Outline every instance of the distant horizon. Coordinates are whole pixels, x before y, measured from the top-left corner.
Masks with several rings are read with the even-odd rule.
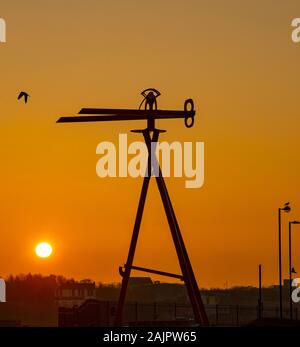
[[[26,277],[28,275],[46,277],[54,276],[57,277],[62,277],[68,281],[70,281],[74,280],[75,282],[79,282],[89,280],[93,282],[97,285],[121,285],[121,281],[119,282],[102,282],[100,279],[99,281],[92,278],[82,278],[66,277],[65,275],[50,273],[52,274],[45,275],[38,273],[22,273],[15,275],[11,274],[7,276],[0,276],[1,279],[2,277],[5,281],[9,279],[10,276],[16,277],[20,276],[24,276]],[[203,287],[199,286],[200,291],[201,290],[228,290],[238,288],[253,288],[257,289],[260,287],[253,285],[233,285],[235,286],[221,287]],[[183,282],[177,282],[158,280],[154,279],[150,276],[144,275],[146,276],[131,276],[131,278],[149,278],[151,279],[153,283],[158,282],[162,284],[172,284],[185,286]],[[269,288],[278,286],[279,285],[275,283],[266,286],[262,285],[262,288],[268,289]],[[289,279],[287,278],[282,280],[284,281],[288,281]]]

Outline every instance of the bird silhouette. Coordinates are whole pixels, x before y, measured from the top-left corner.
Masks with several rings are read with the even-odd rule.
[[[296,274],[297,273],[294,267],[292,267],[291,272],[292,273]]]
[[[29,95],[27,92],[21,91],[18,96],[18,100],[21,100],[19,99],[24,98],[24,102],[27,103]]]

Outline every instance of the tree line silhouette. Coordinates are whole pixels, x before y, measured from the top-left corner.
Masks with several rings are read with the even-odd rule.
[[[6,280],[6,290],[7,302],[25,302],[38,303],[45,302],[43,303],[52,302],[55,300],[56,290],[59,286],[69,283],[73,283],[77,282],[73,279],[68,279],[63,276],[59,275],[54,275],[44,276],[40,274],[33,274],[30,273],[26,274],[22,274],[14,276],[10,275]]]

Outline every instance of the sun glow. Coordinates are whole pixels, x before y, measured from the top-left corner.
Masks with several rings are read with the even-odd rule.
[[[52,253],[52,246],[47,242],[41,242],[36,246],[35,251],[37,256],[42,258],[46,258],[50,256]]]

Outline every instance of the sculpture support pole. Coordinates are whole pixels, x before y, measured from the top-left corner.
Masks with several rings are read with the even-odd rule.
[[[141,223],[144,208],[148,189],[151,176],[151,142],[158,142],[158,133],[154,132],[152,140],[150,137],[149,130],[145,129],[143,132],[145,140],[149,137],[150,141],[146,141],[147,146],[148,150],[148,165],[146,173],[144,178],[137,212],[131,241],[128,255],[123,276],[122,283],[118,304],[115,322],[115,326],[120,326],[122,323],[123,308],[125,302],[127,289],[134,257],[137,242]]]
[[[155,155],[151,156],[152,143],[157,143],[160,130],[154,128],[152,139],[148,128],[143,131],[144,138],[148,149],[148,165],[146,174],[144,178],[141,194],[132,237],[128,257],[125,266],[125,270],[123,274],[122,285],[118,305],[115,323],[115,327],[122,325],[122,317],[126,294],[135,252],[144,207],[149,184],[151,177],[152,167],[154,166],[159,169],[159,174],[156,178],[157,185],[160,193],[169,225],[184,280],[188,293],[196,321],[199,325],[208,326],[208,320],[198,287],[179,227],[163,176]],[[156,162],[153,163],[153,158]]]
[[[117,309],[115,322],[115,326],[122,326],[122,321],[123,309],[125,301],[128,284],[134,257],[137,242],[141,223],[147,193],[149,184],[150,178],[145,176],[144,179],[141,193],[137,212],[131,241],[125,269],[123,276],[122,283]]]
[[[174,244],[176,249],[184,280],[189,296],[193,310],[196,322],[200,325],[204,326],[208,326],[209,324],[205,309],[202,300],[198,286],[194,274],[188,255],[180,230],[170,198],[166,187],[165,182],[160,169],[160,175],[156,178],[158,187],[162,198],[165,210],[166,215],[168,220]]]

